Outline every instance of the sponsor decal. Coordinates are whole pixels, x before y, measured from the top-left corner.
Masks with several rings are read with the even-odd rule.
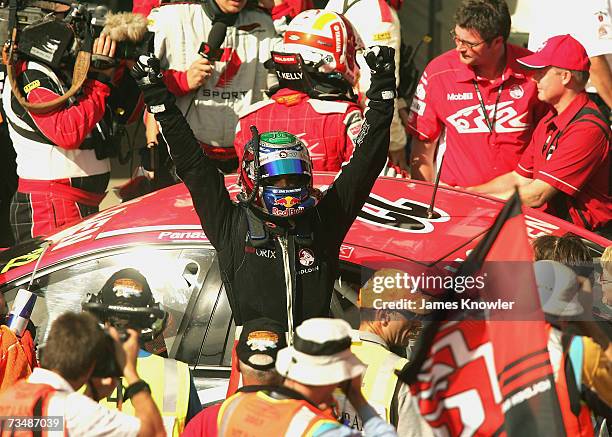
[[[297,59],[295,55],[281,55],[273,52],[273,56],[274,62],[282,64],[295,64],[297,63]]]
[[[284,196],[286,197],[279,198],[275,200],[275,204],[287,208],[292,208],[300,203],[300,199],[296,197],[290,196]]]
[[[552,389],[552,382],[548,379],[543,379],[531,385],[524,389],[520,390],[505,400],[502,404],[502,410],[504,413],[511,408],[526,401],[540,393],[548,391]]]
[[[165,232],[160,232],[157,238],[160,240],[208,240],[208,239],[204,232],[200,231],[201,232],[181,232],[163,231]]]
[[[205,97],[220,98],[224,100],[237,99],[244,97],[250,90],[238,91],[226,91],[212,90],[204,88],[202,90],[202,96]]]
[[[548,42],[548,40],[544,40],[536,50],[536,52],[539,52],[543,50],[546,46]]]
[[[296,208],[282,209],[282,210],[274,206],[272,209],[272,214],[278,216],[283,217],[287,217],[299,214],[303,212],[305,208],[301,207]]]
[[[524,95],[524,89],[519,85],[514,84],[511,88],[510,87],[509,93],[511,97],[515,99],[519,99],[523,97]]]
[[[215,88],[223,88],[230,85],[238,72],[242,63],[242,61],[239,56],[237,52],[232,48],[224,48],[220,61],[226,63],[220,75],[219,79],[215,85]],[[249,91],[243,91],[244,95]]]
[[[27,93],[28,93],[37,88],[41,86],[40,80],[36,80],[34,81],[29,83],[23,87],[24,92]]]
[[[424,100],[426,96],[426,91],[425,87],[423,83],[419,83],[415,91],[415,96],[420,100]]]
[[[555,225],[536,218],[531,216],[525,215],[525,222],[527,229],[527,234],[530,239],[534,239],[544,235],[549,235],[560,228]]]
[[[295,272],[299,275],[302,275],[314,272],[319,270],[319,266],[315,266],[313,267],[302,269],[297,270],[297,272]]]
[[[380,32],[382,33],[377,33],[373,35],[373,40],[376,41],[387,41],[391,39],[391,33],[389,32]]]
[[[257,248],[250,246],[245,246],[245,253],[251,253],[256,255],[256,256],[265,258],[270,259],[276,259],[276,253],[275,249]]]
[[[256,255],[260,257],[264,257],[270,259],[276,259],[276,252],[274,249],[256,248],[255,253]]]
[[[300,264],[306,267],[310,267],[315,261],[314,253],[310,249],[304,248],[299,251],[299,260]]]
[[[301,72],[286,72],[278,71],[277,69],[276,73],[278,77],[284,79],[292,81],[302,80],[303,78],[303,73]]]
[[[304,153],[303,149],[301,145],[300,145],[289,150],[283,150],[277,151],[270,153],[265,154],[260,161],[260,165],[264,165],[270,162],[273,162],[279,159],[297,159],[304,160]]]
[[[282,104],[288,106],[293,106],[301,102],[303,98],[304,97],[300,94],[292,94],[278,97],[274,97],[274,99],[277,103]],[[300,135],[295,135],[298,136]]]
[[[411,112],[418,114],[419,116],[423,116],[425,111],[426,105],[425,101],[418,100],[415,95],[415,97],[412,102],[410,108]]]
[[[361,128],[357,137],[354,142],[357,147],[359,147],[362,143],[369,130],[370,126],[368,122],[364,118]]]
[[[111,220],[113,216],[122,212],[127,208],[125,207],[118,208],[112,208],[104,211],[99,214],[65,230],[51,236],[47,238],[57,244],[50,250],[54,251],[61,248],[72,245],[78,242],[93,239],[102,226]]]
[[[606,10],[600,10],[595,13],[598,22],[598,26],[597,35],[598,39],[612,39],[612,22],[609,15]]]
[[[354,251],[354,247],[348,245],[342,244],[340,248],[339,255],[340,258],[346,259],[351,258],[352,255]]]
[[[458,133],[490,133],[480,104],[476,104],[459,110],[455,113],[447,117],[447,121],[456,128]],[[516,110],[512,107],[513,101],[507,101],[499,103],[496,115],[495,127],[496,133],[520,132],[528,129],[530,125],[521,120],[526,119],[527,113],[518,114]],[[487,105],[486,109],[490,118],[492,117],[495,110],[495,105]]]
[[[342,29],[339,23],[336,23],[332,24],[331,29],[333,36],[335,44],[335,48],[334,50],[338,57],[342,54],[343,40]]]
[[[139,296],[142,294],[143,290],[142,286],[137,282],[131,279],[127,278],[118,278],[113,284],[113,291],[117,297],[129,298]]]
[[[462,93],[447,93],[447,100],[450,101],[471,100],[473,99],[473,93],[469,92],[466,92]]]
[[[246,343],[252,351],[265,351],[269,349],[276,349],[279,339],[278,335],[276,333],[269,331],[255,331],[248,334]]]
[[[0,271],[0,274],[3,274],[12,269],[18,267],[28,264],[34,261],[38,260],[44,250],[44,246],[35,249],[26,254],[20,255],[9,260],[6,263]]]
[[[431,233],[434,229],[434,223],[450,221],[450,216],[446,212],[438,208],[434,208],[433,217],[427,219],[427,210],[429,205],[424,203],[418,202],[408,199],[401,198],[395,201],[390,200],[372,193],[371,193],[356,219],[377,226],[408,233]]]

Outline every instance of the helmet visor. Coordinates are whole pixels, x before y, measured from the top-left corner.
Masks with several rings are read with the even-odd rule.
[[[290,174],[307,175],[311,175],[310,164],[300,159],[281,159],[273,161],[261,165],[261,177],[264,178]]]

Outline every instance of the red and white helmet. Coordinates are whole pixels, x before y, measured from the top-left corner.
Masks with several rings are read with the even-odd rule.
[[[350,22],[342,15],[331,11],[316,9],[312,9],[301,12],[291,21],[284,35],[284,51],[288,53],[299,53],[306,64],[315,68],[317,72],[328,74],[333,73],[339,73],[350,85],[355,85],[359,77],[359,68],[355,58],[356,50],[363,48],[363,44]]]

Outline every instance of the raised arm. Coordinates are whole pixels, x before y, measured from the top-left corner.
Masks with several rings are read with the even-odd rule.
[[[210,160],[206,157],[184,117],[175,104],[175,99],[165,86],[159,66],[159,60],[152,56],[141,56],[131,72],[132,76],[136,79],[143,93],[146,105],[149,112],[154,115],[161,128],[161,133],[169,147],[170,154],[177,168],[177,173],[189,190],[204,231],[215,248],[221,249],[225,241],[230,241],[231,223],[235,210],[225,185],[224,177]]]
[[[394,100],[396,95],[395,80],[394,51],[391,47],[378,46],[371,49],[365,56],[372,73],[371,80],[371,85],[367,93],[369,101],[361,129],[355,141],[355,149],[350,160],[342,169],[333,185],[327,192],[320,204],[320,210],[324,215],[329,212],[338,232],[339,241],[341,241],[353,222],[366,200],[378,175],[384,167],[389,149],[391,120],[393,116]]]

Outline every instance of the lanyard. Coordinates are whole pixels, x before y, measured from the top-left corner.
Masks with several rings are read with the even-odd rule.
[[[488,127],[491,133],[494,133],[497,111],[498,105],[502,92],[504,83],[502,78],[502,82],[499,86],[497,96],[494,107],[492,119],[490,119],[483,99],[477,82],[476,80],[473,80],[474,87],[481,107],[482,112]]]

